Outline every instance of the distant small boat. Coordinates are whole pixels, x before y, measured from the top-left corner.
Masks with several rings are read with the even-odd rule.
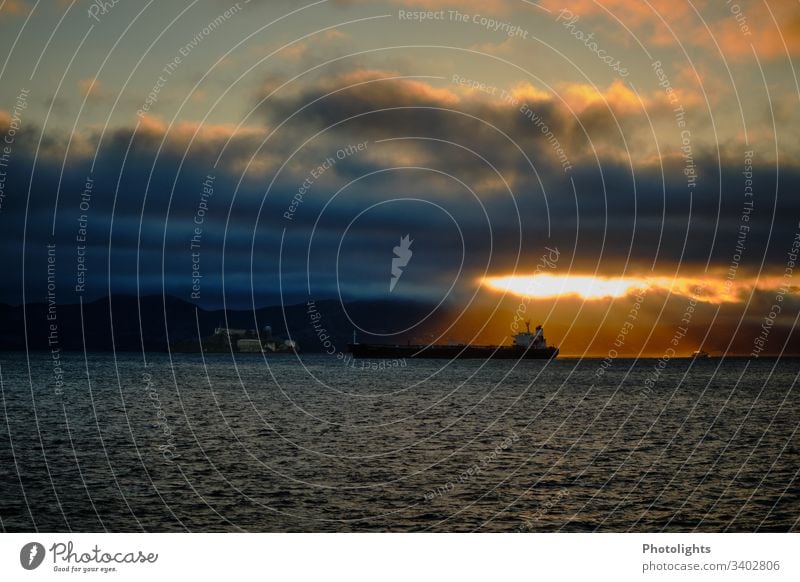
[[[691,357],[694,359],[708,359],[710,355],[706,352],[702,350],[698,350],[694,352],[693,352]]]

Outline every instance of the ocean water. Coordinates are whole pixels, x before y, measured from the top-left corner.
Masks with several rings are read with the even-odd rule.
[[[672,360],[650,389],[657,360],[618,360],[602,375],[599,360],[521,361],[411,361],[361,368],[325,355],[283,356],[231,355],[105,354],[63,354],[60,363],[62,385],[56,385],[51,354],[0,353],[2,420],[0,431],[0,525],[4,531],[491,531],[798,531],[800,512],[799,360]]]

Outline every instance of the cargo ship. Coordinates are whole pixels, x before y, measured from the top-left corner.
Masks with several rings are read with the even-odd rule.
[[[355,341],[347,346],[354,358],[393,359],[409,358],[414,359],[555,359],[559,352],[558,347],[548,346],[541,326],[537,326],[532,333],[530,329],[530,323],[526,322],[526,331],[513,336],[513,344],[507,346],[458,344],[446,345],[441,344],[421,345],[408,344],[403,345],[359,343]]]

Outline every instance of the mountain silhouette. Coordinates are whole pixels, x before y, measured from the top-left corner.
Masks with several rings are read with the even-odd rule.
[[[263,307],[255,310],[209,310],[172,296],[146,296],[115,295],[82,304],[64,304],[55,306],[55,319],[52,319],[52,307],[42,302],[16,306],[0,304],[0,350],[50,350],[55,347],[65,351],[164,351],[177,342],[212,335],[217,327],[263,330],[265,326],[270,326],[274,337],[296,339],[303,352],[320,352],[324,349],[319,338],[319,327],[323,328],[339,350],[345,352],[353,337],[354,323],[376,335],[358,331],[358,340],[398,343],[421,341],[428,335],[433,317],[425,322],[426,328],[417,327],[405,333],[383,337],[379,335],[405,329],[424,318],[435,308],[431,305],[402,301],[359,301],[343,304],[336,300],[314,300],[314,307],[321,316],[317,330],[313,327],[306,303]],[[53,337],[57,337],[57,343],[50,343]],[[55,332],[51,329],[52,323],[57,326]]]

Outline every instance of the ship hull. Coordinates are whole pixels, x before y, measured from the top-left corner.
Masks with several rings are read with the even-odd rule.
[[[375,359],[513,359],[553,359],[557,357],[559,352],[558,348],[550,347],[539,349],[527,349],[516,346],[495,346],[433,345],[429,346],[413,345],[363,344],[348,344],[348,349],[354,358]]]

